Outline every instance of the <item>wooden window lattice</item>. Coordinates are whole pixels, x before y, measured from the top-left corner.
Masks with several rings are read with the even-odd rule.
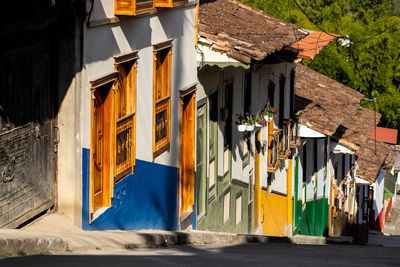
[[[134,114],[132,114],[118,121],[117,120],[116,137],[116,169],[117,177],[122,174],[122,177],[126,172],[130,172],[132,168],[132,138],[133,130]]]
[[[118,76],[115,86],[115,116],[116,122],[115,122],[114,161],[114,178],[115,176],[114,184],[130,173],[134,173],[135,157],[135,121],[136,77],[136,63],[133,61],[127,61],[129,62],[117,64]]]
[[[169,150],[170,138],[170,106],[171,84],[171,58],[172,52],[171,45],[172,39],[159,45],[155,45],[154,58],[154,94],[153,135],[153,159],[165,151]]]

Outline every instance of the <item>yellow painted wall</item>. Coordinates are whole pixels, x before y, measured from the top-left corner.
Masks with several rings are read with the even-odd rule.
[[[288,236],[287,229],[288,209],[287,204],[288,206],[288,197],[280,195],[274,193],[270,193],[268,197],[266,197],[266,191],[261,189],[261,196],[262,194],[261,203],[261,211],[263,214],[263,230],[264,234],[268,235],[279,236]]]
[[[257,229],[261,230],[261,224],[262,226],[262,232],[267,235],[280,236],[292,236],[293,206],[293,202],[291,197],[292,189],[292,167],[293,161],[291,158],[287,172],[287,190],[289,197],[273,193],[270,193],[267,198],[267,191],[260,188],[260,155],[259,151],[256,151],[255,156],[255,205],[254,210],[255,212],[254,229],[256,229],[256,233],[259,233]],[[260,131],[256,136],[256,141],[260,142]]]
[[[286,210],[288,211],[287,216],[288,227],[289,227],[287,235],[291,236],[292,231],[293,217],[293,200],[291,196],[292,192],[292,167],[293,161],[294,160],[290,159],[289,167],[287,173],[287,189],[288,197],[286,198],[287,200],[288,209]]]

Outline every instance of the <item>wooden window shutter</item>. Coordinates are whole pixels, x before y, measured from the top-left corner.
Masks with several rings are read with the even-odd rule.
[[[153,7],[173,7],[173,1],[171,0],[153,0]]]
[[[136,149],[136,77],[137,67],[136,63],[137,57],[137,51],[130,52],[114,56],[115,67],[118,72],[116,83],[114,85],[114,104],[115,120],[113,123],[115,128],[114,131],[113,147],[114,165],[114,184],[125,177],[130,173],[134,173]]]
[[[171,101],[170,97],[171,95],[171,83],[172,39],[159,44],[153,45],[154,50],[153,89],[153,99],[154,97],[153,109],[153,159],[155,158],[165,151],[169,151],[170,143],[170,121],[171,113],[170,109]]]
[[[135,15],[136,13],[136,0],[114,0],[114,11],[115,15]]]

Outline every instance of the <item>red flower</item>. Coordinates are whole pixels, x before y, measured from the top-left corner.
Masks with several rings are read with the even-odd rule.
[[[274,113],[277,113],[277,109],[276,110],[275,108]]]

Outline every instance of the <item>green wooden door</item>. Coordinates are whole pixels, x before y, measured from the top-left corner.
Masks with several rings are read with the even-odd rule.
[[[206,155],[207,141],[206,143],[207,131],[206,104],[198,106],[197,113],[197,136],[196,159],[196,168],[197,172],[196,177],[196,196],[197,218],[199,218],[205,214],[206,210],[207,193],[206,168],[207,159]]]

